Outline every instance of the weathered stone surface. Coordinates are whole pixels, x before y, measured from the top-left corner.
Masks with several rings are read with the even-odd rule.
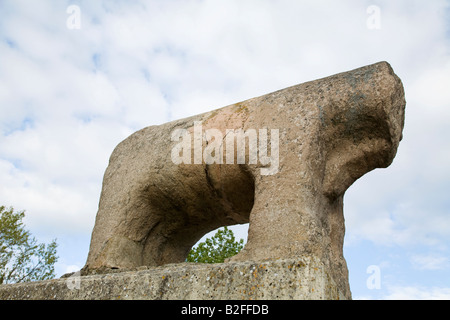
[[[79,290],[70,286],[70,278],[22,284],[0,286],[0,299],[336,299],[351,299],[347,268],[343,253],[344,226],[343,197],[348,187],[364,174],[376,168],[385,168],[392,163],[402,136],[405,105],[404,90],[401,82],[387,62],[376,64],[292,87],[203,114],[157,126],[147,127],[135,133],[118,145],[111,156],[109,165],[105,173],[100,201],[87,262],[82,271]],[[184,261],[190,248],[206,233],[219,227],[250,222],[247,245],[239,254],[225,264],[207,265],[179,263]],[[248,133],[250,148],[246,149],[245,158],[227,141],[239,128]],[[193,147],[192,153],[186,154],[186,144],[172,141],[174,136],[182,139],[189,137],[188,145]],[[252,145],[250,131],[257,134],[256,144]],[[136,271],[119,272],[128,269]]]
[[[239,262],[209,265],[189,263],[172,264],[161,267],[140,268],[141,270],[78,277],[74,276],[67,278],[27,283],[4,285],[0,286],[0,300],[7,300],[30,299],[34,300],[53,299],[81,299],[97,300],[126,299],[164,299],[177,300],[181,299],[202,300],[295,299],[319,300],[324,299],[345,299],[345,295],[339,291],[324,265],[316,259],[304,258],[298,260],[293,259],[262,262]]]
[[[388,167],[393,160],[402,136],[405,102],[403,85],[388,63],[382,62],[373,65],[302,84],[192,117],[145,128],[133,134],[118,145],[112,154],[104,178],[102,191],[85,272],[101,268],[132,268],[140,266],[157,266],[184,261],[190,248],[206,233],[222,226],[250,222],[247,246],[231,261],[265,261],[306,257],[314,257],[322,262],[340,291],[347,298],[351,297],[346,263],[343,254],[344,225],[343,206],[343,194],[353,182],[372,169]],[[258,132],[259,143],[264,140],[261,130],[266,130],[268,143],[267,148],[274,157],[270,164],[262,158],[252,161],[252,147],[246,150],[245,163],[238,164],[237,146],[231,155],[231,162],[219,148],[222,164],[207,162],[208,148],[219,146],[210,133],[221,133],[221,147],[228,148],[227,129]],[[189,134],[189,145],[193,149],[191,154],[183,153],[185,163],[174,164],[174,149],[181,144],[172,140],[177,129]],[[259,147],[257,155],[264,155],[264,145],[257,144],[253,149]],[[197,130],[196,125],[201,124],[200,139]]]

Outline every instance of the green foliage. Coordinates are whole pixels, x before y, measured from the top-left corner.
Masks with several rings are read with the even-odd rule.
[[[47,246],[44,244],[38,244],[35,238],[31,236],[30,232],[25,230],[22,220],[25,215],[25,211],[15,212],[13,208],[6,209],[4,206],[0,206],[0,284],[13,283],[50,279],[55,277],[54,269],[54,265],[57,260],[56,251],[57,244],[55,239]]]
[[[212,238],[209,238],[204,242],[199,243],[197,247],[193,248],[189,253],[186,262],[210,263],[222,263],[225,259],[235,255],[244,247],[244,241],[242,238],[238,243],[235,239],[234,233],[226,227],[222,228],[224,229],[219,229]]]

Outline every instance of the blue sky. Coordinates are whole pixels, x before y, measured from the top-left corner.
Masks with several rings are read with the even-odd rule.
[[[346,230],[344,253],[349,267],[350,283],[354,299],[450,299],[450,202],[448,194],[450,187],[450,2],[443,0],[303,1],[271,0],[219,1],[184,0],[180,1],[40,1],[0,0],[0,204],[26,211],[26,225],[42,243],[57,237],[59,258],[56,268],[58,275],[81,268],[85,264],[99,199],[103,173],[112,150],[119,142],[138,129],[204,112],[300,83],[384,60],[389,62],[404,83],[407,103],[404,137],[395,160],[389,168],[376,170],[359,179],[346,193],[344,203]],[[80,22],[69,20],[73,11],[66,12],[70,4],[80,8]],[[233,228],[238,237],[246,238],[246,225]],[[380,16],[373,16],[370,6],[378,7]],[[374,287],[368,284],[375,276],[380,284]]]

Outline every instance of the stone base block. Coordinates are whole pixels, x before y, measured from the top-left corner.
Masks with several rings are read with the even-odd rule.
[[[315,258],[305,258],[257,262],[233,262],[218,264],[204,264],[186,263],[166,265],[160,267],[142,268],[131,271],[117,271],[113,273],[80,276],[78,272],[66,278],[17,284],[9,284],[0,286],[0,299],[52,299],[75,300],[146,299],[195,300],[245,300],[250,299],[269,300],[282,299],[286,300],[295,299],[345,299],[323,264]]]

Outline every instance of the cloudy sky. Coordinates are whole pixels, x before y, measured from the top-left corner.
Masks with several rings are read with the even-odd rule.
[[[0,205],[26,211],[26,227],[43,243],[57,237],[59,260],[56,266],[58,276],[81,268],[85,264],[99,199],[103,174],[113,148],[131,133],[141,128],[197,114],[300,83],[384,60],[389,62],[405,84],[407,104],[404,137],[393,164],[389,168],[375,170],[357,181],[346,193],[344,207],[346,221],[345,256],[348,262],[351,288],[355,299],[450,299],[450,88],[450,1],[446,0],[342,0],[296,1],[280,0],[235,0],[63,1],[38,1],[0,0]],[[234,228],[238,236],[246,239],[246,226]]]

